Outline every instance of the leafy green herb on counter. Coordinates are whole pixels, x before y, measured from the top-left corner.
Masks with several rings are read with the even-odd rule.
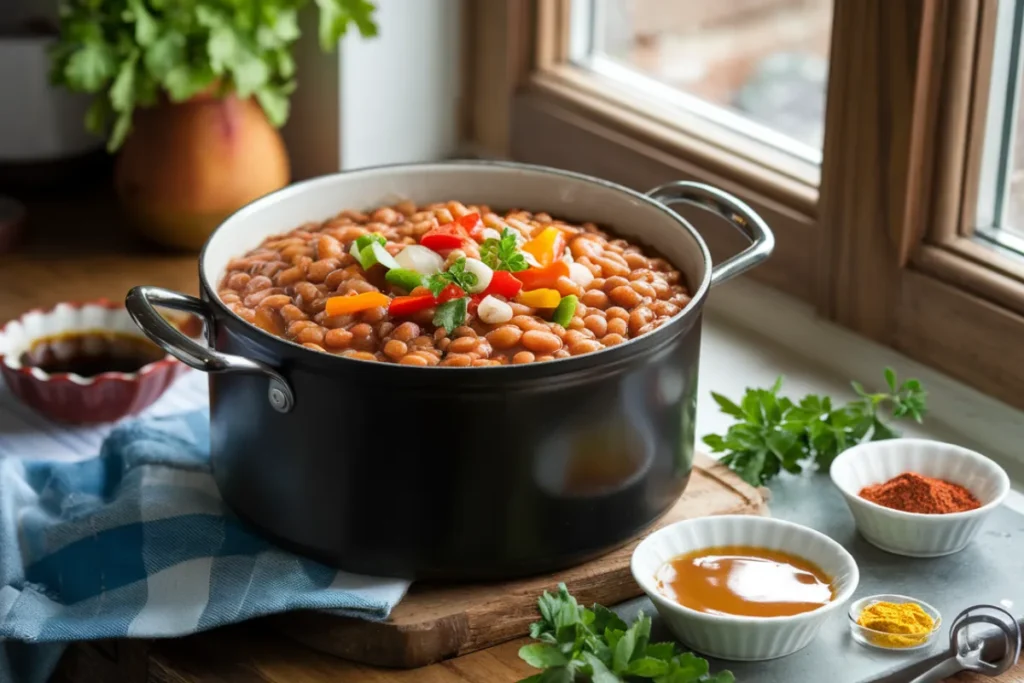
[[[525,270],[529,267],[524,256],[518,249],[516,232],[506,226],[502,231],[500,239],[490,238],[485,240],[480,246],[481,260],[493,270],[503,270],[514,272]]]
[[[725,453],[721,460],[753,486],[761,485],[783,470],[797,474],[812,462],[821,471],[827,471],[838,453],[862,442],[895,438],[900,434],[882,418],[905,419],[910,418],[920,423],[926,410],[926,393],[917,379],[910,379],[898,384],[895,372],[887,367],[884,374],[888,392],[868,393],[860,383],[851,382],[859,398],[843,406],[835,406],[829,396],[808,395],[796,403],[778,393],[782,384],[781,376],[770,389],[748,389],[739,405],[719,394],[712,394],[722,411],[738,420],[724,435],[707,435],[703,441],[716,453]]]
[[[707,661],[687,652],[681,652],[674,642],[650,644],[651,619],[641,612],[630,626],[610,610],[596,603],[591,610],[580,606],[562,583],[555,594],[546,592],[537,600],[541,619],[530,626],[530,636],[539,642],[523,646],[519,652],[520,657],[529,664],[544,671],[524,679],[519,683],[573,683],[577,681],[590,681],[594,683],[617,683],[639,679],[652,679],[657,683],[732,683],[735,679],[729,671],[722,671],[712,677]]]
[[[478,283],[478,278],[476,274],[465,271],[466,259],[463,257],[454,261],[447,271],[442,271],[431,275],[427,282],[427,286],[435,297],[449,284],[455,284],[467,292]]]
[[[468,305],[469,297],[463,297],[440,304],[437,307],[432,321],[435,326],[443,327],[450,335],[454,329],[464,324],[466,317]]]

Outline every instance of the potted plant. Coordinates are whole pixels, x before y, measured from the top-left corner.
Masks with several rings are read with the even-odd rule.
[[[71,90],[95,95],[85,120],[88,129],[108,134],[108,151],[119,151],[114,180],[121,204],[142,232],[161,244],[195,250],[227,215],[256,198],[288,184],[290,167],[278,130],[288,117],[290,96],[296,85],[292,48],[300,33],[297,15],[310,0],[60,0],[60,37],[51,54],[53,80]],[[366,0],[314,0],[319,14],[319,39],[322,49],[331,51],[352,23],[366,37],[376,35],[373,3]]]

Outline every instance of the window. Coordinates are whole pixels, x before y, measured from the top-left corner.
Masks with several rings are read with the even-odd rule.
[[[742,133],[750,139],[770,144],[806,161],[819,164],[821,156],[832,0],[581,0],[572,4],[571,61],[645,94]]]
[[[1022,29],[1024,25],[1024,4],[1000,0],[996,13],[997,23],[991,70],[991,80],[988,108],[985,124],[984,150],[979,181],[977,216],[977,235],[995,244],[1020,253],[1024,253],[1024,129],[1024,112],[1019,105],[1022,85]]]
[[[812,304],[822,316],[922,361],[1015,406],[1024,408],[1024,364],[1015,362],[1024,333],[1024,134],[1019,92],[1024,85],[1024,3],[1007,0],[856,0],[468,0],[473,31],[472,111],[468,128],[475,142],[491,154],[588,173],[643,190],[675,178],[708,182],[742,198],[763,216],[776,233],[776,253],[750,276]],[[739,247],[717,229],[688,214],[719,259]]]

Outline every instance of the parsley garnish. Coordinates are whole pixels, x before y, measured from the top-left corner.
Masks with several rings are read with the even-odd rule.
[[[442,327],[450,334],[456,328],[464,324],[466,318],[468,302],[468,297],[463,297],[440,304],[435,310],[435,313],[432,321],[435,326]]]
[[[517,250],[518,244],[515,231],[510,228],[506,227],[502,230],[501,239],[489,238],[482,243],[480,249],[482,261],[494,270],[504,270],[512,272],[525,270],[529,267],[522,253]]]
[[[465,271],[466,258],[459,258],[450,266],[448,270],[437,273],[431,276],[427,282],[427,286],[435,297],[449,284],[455,284],[467,292],[478,283],[478,278],[475,273]]]
[[[750,484],[758,487],[784,470],[798,474],[806,465],[815,464],[819,471],[827,471],[839,453],[859,443],[898,437],[900,433],[881,420],[887,412],[893,419],[910,418],[920,423],[926,408],[926,393],[917,379],[908,379],[898,385],[895,372],[887,367],[884,374],[888,392],[868,393],[857,381],[851,384],[860,398],[845,405],[835,406],[829,396],[807,395],[797,403],[786,397],[778,395],[782,382],[781,376],[770,389],[748,389],[739,405],[719,394],[711,394],[723,412],[737,419],[724,435],[711,434],[703,438],[714,453],[725,452],[721,460]]]
[[[557,594],[544,593],[538,601],[541,620],[530,625],[530,636],[541,642],[521,647],[518,655],[530,665],[546,671],[527,678],[519,683],[559,682],[570,683],[577,680],[588,680],[597,683],[617,683],[639,679],[653,679],[659,683],[733,683],[735,679],[729,671],[722,671],[712,676],[707,661],[688,652],[681,652],[674,642],[650,643],[651,619],[640,612],[632,625],[628,625],[612,611],[596,603],[591,610],[581,606],[561,583]]]

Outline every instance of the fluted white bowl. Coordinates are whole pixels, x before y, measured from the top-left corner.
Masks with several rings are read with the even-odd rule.
[[[684,520],[657,530],[639,544],[632,555],[631,570],[634,578],[651,600],[670,629],[681,642],[699,653],[727,660],[748,661],[768,660],[791,654],[809,645],[825,621],[837,613],[853,594],[859,581],[859,572],[855,560],[842,546],[823,534],[795,523],[757,516],[727,515]],[[761,617],[709,614],[683,606],[661,594],[657,589],[656,573],[663,564],[677,556],[701,549],[731,545],[750,546],[786,552],[812,562],[832,578],[835,599],[818,609],[793,616]]]
[[[968,545],[982,526],[986,517],[1003,501],[1010,489],[1009,476],[999,465],[979,453],[951,444],[923,439],[892,439],[860,444],[840,454],[832,464],[830,472],[832,480],[842,493],[854,518],[858,530],[867,541],[888,552],[911,557],[937,557],[958,552]],[[860,497],[859,493],[864,487],[885,482],[905,472],[911,472],[948,481],[963,486],[973,493],[983,505],[979,509],[962,512],[943,514],[922,514],[899,511],[876,504]]]

